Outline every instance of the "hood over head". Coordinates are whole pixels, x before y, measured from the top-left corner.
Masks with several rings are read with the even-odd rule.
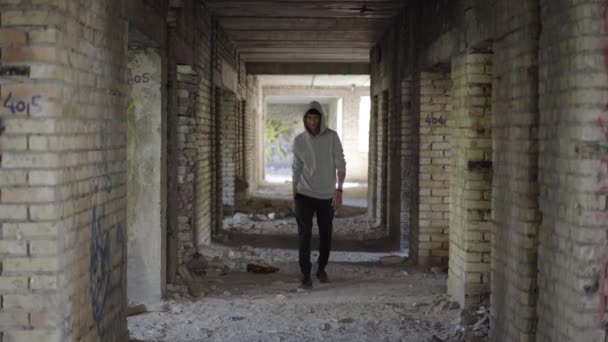
[[[310,134],[307,127],[306,126],[305,118],[307,113],[312,110],[316,110],[320,115],[320,128],[319,135],[323,134],[327,127],[325,114],[323,110],[322,106],[319,102],[315,101],[313,101],[309,103],[308,108],[305,112],[303,116],[303,121],[305,130]]]

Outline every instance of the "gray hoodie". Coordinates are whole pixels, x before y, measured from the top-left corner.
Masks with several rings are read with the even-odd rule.
[[[311,197],[319,199],[330,199],[334,197],[336,186],[336,171],[345,172],[346,163],[344,157],[343,149],[338,135],[335,131],[328,128],[323,110],[320,103],[314,101],[309,104],[309,109],[304,113],[304,117],[310,109],[315,109],[321,113],[320,131],[318,135],[314,136],[309,133],[304,123],[305,131],[297,136],[294,141],[293,149],[294,155],[292,168],[293,172],[293,181],[296,187],[298,193]]]

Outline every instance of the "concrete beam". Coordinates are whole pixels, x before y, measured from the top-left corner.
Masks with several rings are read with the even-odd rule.
[[[129,23],[130,38],[135,39],[134,43],[144,42],[147,47],[159,47],[164,46],[166,39],[165,21],[163,17],[157,13],[155,9],[148,6],[141,0],[121,1],[121,14]],[[143,39],[137,39],[139,34],[131,32],[135,30],[146,36],[146,38],[154,42],[155,43],[148,43]]]
[[[312,75],[316,74],[337,75],[370,75],[370,67],[369,63],[247,63],[246,66],[248,74],[257,75]]]
[[[365,19],[343,18],[327,18],[323,19],[317,18],[266,18],[244,17],[221,17],[220,20],[223,28],[227,30],[292,30],[296,29],[305,30],[351,30],[355,28],[359,30],[383,31],[391,21],[387,19]]]
[[[325,31],[319,30],[313,31],[291,30],[278,31],[272,30],[260,30],[256,31],[242,30],[230,30],[229,35],[235,42],[237,46],[243,41],[249,41],[253,40],[260,41],[274,41],[278,40],[295,42],[302,41],[328,41],[351,42],[374,42],[378,37],[379,33],[371,31],[357,31],[353,30],[341,31]]]
[[[375,43],[367,42],[327,42],[305,41],[300,41],[296,42],[292,41],[243,41],[238,43],[238,48],[240,52],[246,49],[281,48],[292,48],[301,49],[305,48],[324,49],[367,49],[369,52]]]
[[[251,1],[219,0],[213,0],[205,2],[218,17],[237,17],[241,16],[250,17],[291,17],[332,18],[391,18],[398,14],[403,7],[403,2],[400,0],[394,0],[376,1],[372,3],[368,3],[368,1],[340,1],[312,0],[292,2],[272,1],[265,1],[261,0]]]
[[[297,62],[301,63],[314,62],[346,62],[350,63],[355,62],[369,62],[369,54],[347,54],[325,53],[311,53],[307,54],[293,53],[244,53],[240,56],[247,62]]]

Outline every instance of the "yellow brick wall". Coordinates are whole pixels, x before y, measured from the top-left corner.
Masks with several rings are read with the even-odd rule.
[[[608,212],[606,202],[608,194],[608,164],[606,150],[608,142],[608,5],[606,1],[585,0],[573,2],[561,0],[548,1],[540,0],[540,15],[542,22],[539,51],[539,103],[540,115],[538,136],[539,162],[539,204],[542,215],[538,240],[538,315],[537,342],[583,341],[602,342],[607,338],[606,325],[600,321],[608,317],[608,309],[601,302],[606,300],[606,268],[608,264]]]
[[[421,72],[420,76],[419,121],[420,142],[419,165],[419,203],[417,245],[418,264],[447,265],[449,244],[449,201],[450,189],[449,185],[450,177],[450,129],[447,125],[451,118],[451,110],[450,95],[451,81],[449,72]]]
[[[2,160],[0,171],[0,223],[2,231],[0,250],[3,271],[1,276],[2,316],[0,320],[4,340],[19,341],[125,340],[127,336],[126,321],[126,186],[125,154],[127,101],[126,90],[126,52],[127,24],[120,17],[120,1],[106,0],[88,3],[60,1],[18,1],[2,2],[0,35],[1,63],[1,99],[0,120],[5,128],[0,137]]]
[[[452,153],[450,189],[450,243],[448,292],[464,306],[476,303],[489,294],[490,281],[491,197],[492,175],[491,94],[492,81],[491,76],[492,54],[469,53],[452,58],[452,117],[449,123],[452,134]]]

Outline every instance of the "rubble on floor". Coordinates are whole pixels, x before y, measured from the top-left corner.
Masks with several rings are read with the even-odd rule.
[[[485,305],[477,307],[465,309],[460,312],[459,323],[454,332],[449,335],[444,339],[434,336],[433,342],[489,342],[490,316],[490,311]]]
[[[224,217],[224,229],[228,231],[247,234],[268,235],[282,235],[297,234],[297,226],[294,217],[290,214],[276,212],[272,212],[268,214],[248,214],[237,212],[236,215]],[[377,239],[387,235],[384,230],[372,227],[369,222],[366,215],[358,215],[349,217],[336,217],[333,222],[333,233],[335,237],[345,237],[358,240]],[[318,234],[316,227],[313,231],[314,236]]]
[[[379,259],[386,254],[334,252],[327,270],[333,282],[321,285],[315,278],[313,289],[309,291],[297,291],[299,275],[297,251],[262,249],[247,247],[231,249],[213,244],[196,257],[190,268],[204,271],[198,276],[185,266],[182,270],[185,276],[201,286],[195,297],[188,287],[170,286],[171,298],[164,303],[169,308],[164,312],[151,312],[129,317],[129,328],[132,338],[141,341],[252,341],[428,341],[434,336],[445,339],[458,328],[458,309],[445,293],[447,276],[416,267],[407,262],[389,265],[382,264]],[[246,273],[247,264],[265,265],[278,268],[277,272],[266,274]]]

